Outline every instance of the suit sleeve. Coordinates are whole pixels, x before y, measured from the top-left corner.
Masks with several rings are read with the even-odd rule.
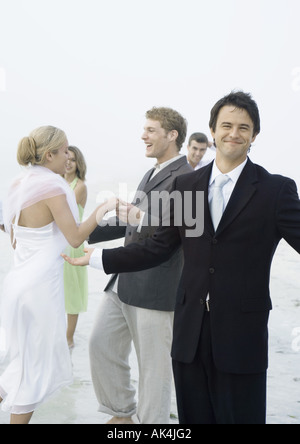
[[[93,233],[89,236],[88,243],[93,244],[110,241],[118,239],[125,237],[126,231],[126,225],[121,222],[116,218],[111,218],[105,223],[103,223],[96,228]]]
[[[289,244],[293,248],[300,254],[300,202],[297,190],[297,186],[293,180],[288,179],[284,184],[282,188],[278,198],[277,213],[277,224],[280,234]]]
[[[181,246],[181,240],[178,228],[176,227],[161,227],[156,232],[153,237],[148,239],[143,242],[138,244],[136,243],[130,244],[126,247],[106,250],[103,250],[103,266],[106,274],[121,273],[136,272],[156,267],[169,260]]]
[[[169,208],[170,214],[169,226],[163,226],[163,224],[157,229],[152,237],[147,239],[141,243],[134,243],[130,244],[126,247],[108,250],[103,250],[103,264],[104,270],[107,274],[118,273],[136,272],[156,267],[166,262],[174,255],[181,245],[181,239],[179,229],[174,223],[174,203],[171,203]],[[173,187],[176,190],[176,178]]]

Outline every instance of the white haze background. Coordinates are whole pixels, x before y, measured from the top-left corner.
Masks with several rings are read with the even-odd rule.
[[[155,105],[173,107],[184,115],[189,123],[189,134],[198,131],[209,132],[208,123],[211,108],[218,99],[234,89],[242,89],[253,94],[261,110],[262,132],[252,150],[251,159],[273,172],[291,176],[300,182],[299,160],[300,142],[299,128],[300,80],[299,24],[300,0],[150,0],[9,0],[0,0],[0,148],[2,165],[0,198],[5,191],[7,181],[19,171],[15,158],[18,141],[36,127],[50,124],[65,129],[70,143],[80,147],[87,158],[89,183],[113,183],[126,182],[137,183],[144,171],[152,167],[153,161],[145,158],[145,149],[141,138],[145,111]]]

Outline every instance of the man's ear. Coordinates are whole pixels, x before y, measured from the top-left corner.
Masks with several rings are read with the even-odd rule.
[[[177,140],[178,136],[179,135],[177,130],[173,130],[168,133],[168,137],[170,142],[175,142]]]
[[[250,143],[254,143],[257,137],[257,135],[256,133],[253,137],[252,142]]]
[[[213,146],[216,147],[215,137],[216,133],[213,128],[210,128],[211,133],[213,140]]]

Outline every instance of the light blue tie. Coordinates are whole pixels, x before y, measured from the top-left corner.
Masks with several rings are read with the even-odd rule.
[[[223,193],[222,191],[224,186],[228,183],[230,179],[228,176],[224,175],[220,175],[218,176],[217,176],[214,182],[214,187],[212,199],[210,204],[210,208],[211,216],[215,230],[216,232],[224,212],[225,207],[224,202]]]

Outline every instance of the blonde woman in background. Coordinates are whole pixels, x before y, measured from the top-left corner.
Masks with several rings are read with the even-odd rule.
[[[73,267],[69,264],[65,262],[64,270],[65,309],[68,316],[67,340],[70,349],[74,347],[74,336],[78,321],[79,313],[87,312],[88,298],[88,276],[86,267],[80,268]],[[86,176],[86,163],[83,155],[77,147],[73,146],[69,146],[69,159],[67,163],[66,173],[64,176],[70,187],[75,193],[76,200],[78,207],[80,220],[82,222],[84,210],[87,200],[87,188],[85,184]],[[84,256],[84,243],[77,249],[67,246],[67,255],[73,258]]]
[[[14,249],[14,263],[4,282],[1,300],[0,318],[0,358],[5,360],[6,368],[0,379],[0,401],[3,410],[11,413],[11,424],[28,424],[36,408],[58,389],[72,382],[72,366],[66,336],[63,277],[63,260],[60,255],[67,245],[78,248],[96,227],[106,213],[116,207],[116,201],[112,200],[97,208],[84,223],[79,224],[78,207],[73,193],[63,178],[69,157],[68,141],[64,132],[56,128],[50,126],[39,128],[21,140],[18,149],[18,161],[20,165],[28,167],[22,176],[16,179],[10,189],[4,208],[4,221],[7,232],[11,233]]]

